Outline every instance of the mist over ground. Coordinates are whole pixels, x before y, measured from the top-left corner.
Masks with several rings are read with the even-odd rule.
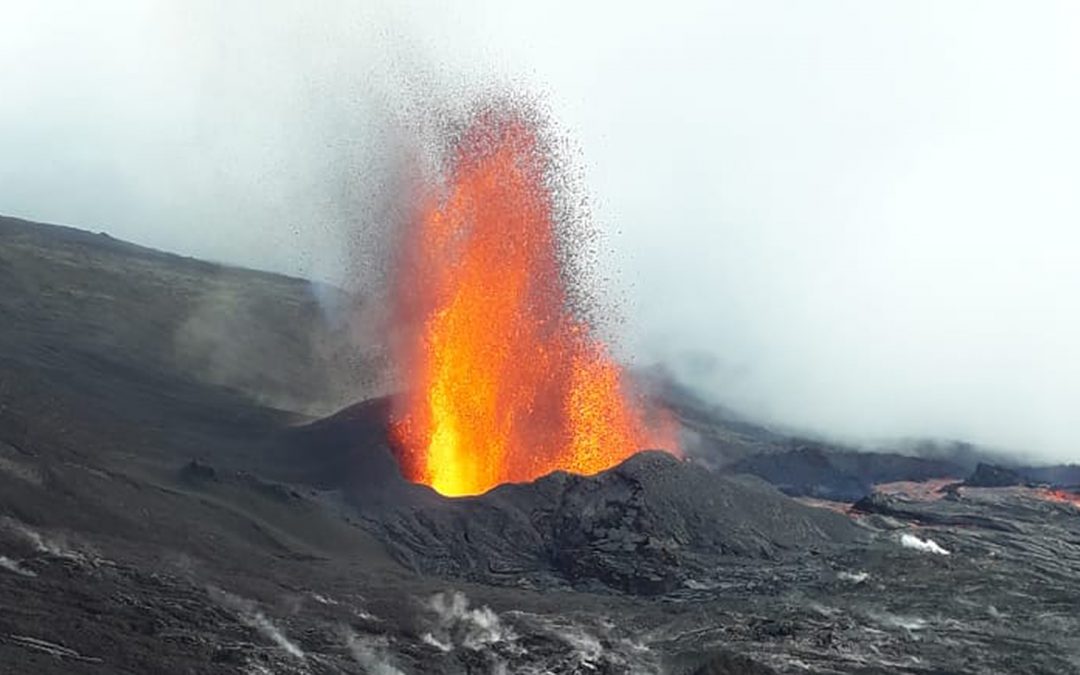
[[[386,197],[408,132],[400,126],[428,105],[449,105],[493,83],[538,93],[577,148],[596,225],[607,234],[606,269],[626,320],[621,348],[641,364],[660,361],[719,400],[767,420],[854,439],[928,435],[960,438],[1011,448],[1045,459],[1080,461],[1080,432],[1073,421],[1080,394],[1078,271],[1080,54],[1073,35],[1080,11],[1073,3],[895,2],[591,4],[557,3],[322,3],[316,8],[285,2],[47,2],[7,7],[0,43],[0,213],[94,229],[163,249],[355,286],[379,265],[378,233],[392,217]]]

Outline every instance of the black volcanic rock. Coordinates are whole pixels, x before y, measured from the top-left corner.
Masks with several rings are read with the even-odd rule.
[[[352,379],[324,340],[333,336],[306,282],[160,254],[95,235],[0,218],[0,673],[142,673],[227,675],[270,671],[283,675],[383,672],[465,675],[480,673],[754,673],[755,663],[786,673],[1077,673],[1080,593],[1080,510],[1031,489],[962,489],[951,498],[906,502],[882,497],[874,506],[887,516],[860,517],[871,540],[844,544],[854,527],[840,516],[805,510],[754,478],[715,475],[662,455],[645,454],[591,479],[559,473],[529,484],[504,486],[478,498],[449,500],[401,478],[386,438],[386,401],[371,401],[309,424],[278,407],[312,413],[367,394],[359,386],[325,387],[328,372]],[[788,451],[807,443],[742,424],[684,400],[671,399],[676,417],[722,465],[755,453]],[[178,357],[175,338],[208,321],[216,330],[229,373],[190,366],[201,350]],[[1057,484],[1074,481],[1078,467],[1016,468],[1028,480]],[[866,467],[844,468],[836,448],[822,446],[830,464],[862,480],[890,462],[869,454]],[[941,544],[949,557],[904,548],[900,529]],[[613,587],[652,592],[683,582],[662,598],[589,592]],[[951,450],[942,455],[972,471],[976,462]]]
[[[359,306],[364,301],[336,289],[277,274],[216,264],[147,248],[99,234],[0,216],[0,355],[15,364],[62,371],[61,387],[79,385],[88,390],[118,377],[143,380],[147,389],[175,389],[170,379],[225,388],[275,408],[320,416],[368,392],[378,379],[383,357],[378,347],[358,345],[353,330],[327,307]],[[0,430],[8,425],[0,413]],[[89,385],[81,382],[95,376]]]
[[[961,478],[966,472],[960,464],[946,459],[916,456],[885,452],[859,452],[847,450],[829,453],[829,458],[832,465],[843,471],[856,476],[861,480],[875,485],[899,481],[922,481],[938,478]]]
[[[1013,470],[1002,466],[985,463],[979,463],[973,473],[964,481],[963,485],[973,487],[1007,487],[1027,484],[1025,480],[1020,474]]]
[[[693,671],[691,675],[777,675],[775,670],[744,655],[727,652],[721,652],[714,655],[705,663]]]
[[[770,558],[858,539],[862,533],[846,517],[794,503],[766,484],[750,477],[721,476],[660,451],[639,453],[613,469],[589,478],[558,472],[528,484],[506,484],[478,497],[450,499],[402,479],[385,440],[388,401],[365,402],[287,435],[296,478],[340,491],[398,560],[419,572],[504,584],[597,586],[638,594],[669,592],[725,557]]]
[[[1073,464],[1061,465],[1026,467],[1017,468],[1016,471],[1030,481],[1035,483],[1046,484],[1054,487],[1067,488],[1080,487],[1080,465]]]
[[[887,516],[898,520],[914,522],[924,526],[941,526],[971,528],[979,528],[991,531],[1020,532],[1014,524],[1004,519],[997,519],[970,507],[962,498],[944,499],[933,502],[910,501],[879,493],[875,493],[856,502],[852,508],[857,512]]]
[[[829,455],[823,448],[810,446],[781,453],[770,453],[751,456],[729,467],[734,472],[755,475],[771,483],[786,494],[793,496],[805,496],[842,501],[854,501],[870,492],[873,484],[834,465]]]
[[[771,483],[786,494],[793,496],[804,496],[841,501],[855,501],[870,494],[876,484],[900,481],[919,481],[941,477],[960,478],[964,473],[961,467],[949,461],[888,453],[873,453],[834,449],[819,444],[807,443],[789,451],[762,453],[747,457],[728,467],[730,471],[755,475]]]
[[[197,460],[192,460],[182,468],[180,474],[182,479],[194,483],[198,483],[217,480],[217,471],[211,466]]]
[[[356,503],[367,504],[394,496],[415,487],[405,481],[390,446],[388,426],[392,400],[386,397],[364,401],[348,407],[326,418],[287,430],[279,439],[271,455],[282,479],[313,486],[325,490],[340,490]]]

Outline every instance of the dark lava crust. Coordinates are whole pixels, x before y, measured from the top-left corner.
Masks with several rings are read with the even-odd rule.
[[[417,572],[533,588],[605,588],[642,595],[665,593],[708,575],[718,560],[738,558],[771,560],[864,539],[866,534],[847,517],[795,503],[762,481],[746,476],[720,476],[661,451],[639,453],[615,468],[590,478],[558,472],[531,483],[503,485],[479,497],[449,499],[402,479],[385,438],[389,400],[375,400],[353,406],[332,417],[288,433],[282,456],[300,473],[293,475],[339,493],[359,510],[367,527],[379,536],[395,559]]]

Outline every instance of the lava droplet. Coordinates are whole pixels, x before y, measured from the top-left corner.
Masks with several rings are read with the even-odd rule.
[[[593,475],[648,447],[675,450],[675,427],[665,412],[647,409],[644,398],[633,392],[623,370],[587,323],[571,312],[568,276],[556,221],[556,201],[551,178],[555,167],[543,149],[535,126],[525,114],[488,110],[475,115],[456,144],[448,164],[445,189],[424,208],[401,240],[396,272],[394,310],[399,323],[416,327],[394,346],[394,358],[407,386],[391,429],[405,476],[452,497],[482,493],[501,483],[529,481],[556,470]]]

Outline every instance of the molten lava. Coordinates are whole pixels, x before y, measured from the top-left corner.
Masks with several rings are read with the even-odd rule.
[[[1080,510],[1080,494],[1059,489],[1045,488],[1040,488],[1036,491],[1040,498],[1049,501],[1066,504],[1070,504]]]
[[[418,327],[395,347],[395,357],[407,387],[392,428],[405,476],[449,496],[480,494],[501,483],[528,481],[559,469],[589,475],[611,467],[642,448],[674,448],[673,426],[629,390],[624,374],[590,326],[572,312],[565,252],[567,232],[558,228],[550,162],[534,126],[522,115],[489,111],[476,116],[460,138],[448,163],[445,191],[432,198],[401,242],[397,273],[395,312],[399,323]]]

